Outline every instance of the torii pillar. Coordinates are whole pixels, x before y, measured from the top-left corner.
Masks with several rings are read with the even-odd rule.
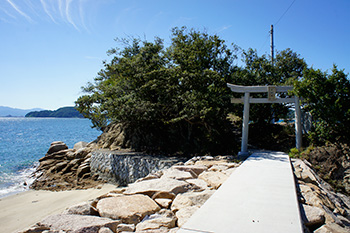
[[[238,154],[244,156],[249,155],[247,148],[248,143],[249,121],[249,117],[250,103],[295,103],[295,124],[296,144],[296,148],[299,149],[302,147],[302,137],[301,120],[300,101],[297,96],[286,98],[276,98],[276,92],[288,92],[294,88],[291,86],[243,86],[235,85],[227,83],[227,85],[233,92],[240,93],[244,93],[244,98],[232,98],[230,103],[243,103],[244,107],[242,133],[241,151]],[[262,93],[265,92],[268,94],[268,98],[251,98],[249,93]]]

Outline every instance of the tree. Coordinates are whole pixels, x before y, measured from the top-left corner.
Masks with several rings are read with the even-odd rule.
[[[262,85],[260,86],[269,85],[292,85],[294,80],[296,80],[303,75],[303,71],[307,66],[304,60],[296,53],[289,49],[277,52],[273,66],[270,60],[266,55],[258,56],[257,51],[252,49],[242,52],[243,60],[245,66],[233,73],[234,83],[238,85]],[[267,124],[273,119],[285,118],[289,110],[288,106],[280,104],[261,104],[257,105],[255,104],[251,106],[250,119],[254,122],[261,124]],[[267,97],[262,94],[254,94],[255,97]],[[285,97],[285,94],[280,94],[280,97]]]
[[[116,49],[109,50],[109,54],[114,56],[110,63],[104,63],[104,69],[100,71],[94,83],[90,83],[82,89],[88,94],[80,97],[76,102],[77,109],[86,117],[91,119],[94,126],[103,129],[109,122],[122,124],[130,138],[138,138],[130,145],[136,149],[149,149],[173,152],[178,151],[193,153],[198,152],[214,152],[219,153],[231,147],[232,143],[227,143],[228,139],[233,140],[228,134],[232,135],[229,122],[226,118],[233,107],[230,103],[231,91],[226,87],[226,83],[231,81],[230,74],[235,67],[232,63],[236,57],[233,51],[227,48],[224,41],[215,35],[211,36],[204,32],[188,30],[184,27],[172,29],[172,44],[165,50],[162,39],[156,38],[154,42],[141,41],[137,39],[123,41],[129,43],[122,50]]]
[[[338,70],[337,66],[334,64],[331,75],[318,69],[311,68],[305,70],[302,79],[294,81],[295,93],[303,98],[304,106],[304,110],[309,112],[312,116],[313,120],[313,127],[309,133],[309,137],[313,143],[320,144],[327,142],[325,141],[336,142],[348,141],[350,138],[350,82],[343,70]]]

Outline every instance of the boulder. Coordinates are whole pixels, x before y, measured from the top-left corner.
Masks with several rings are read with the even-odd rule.
[[[309,227],[310,228],[317,228],[324,224],[325,220],[325,215],[324,211],[320,208],[313,206],[306,205],[302,205],[303,211],[304,209],[305,217],[304,222],[305,226]]]
[[[349,229],[344,228],[338,225],[338,224],[333,223],[330,223],[326,224],[314,231],[314,233],[349,233]]]
[[[70,207],[66,209],[63,213],[64,214],[68,214],[85,215],[98,215],[98,213],[94,207],[89,203],[87,202],[83,202]]]
[[[122,223],[120,224],[119,224],[117,228],[117,232],[134,232],[135,230],[135,225],[133,224],[126,224]]]
[[[68,149],[68,147],[64,142],[60,141],[55,141],[57,142],[52,142],[50,147],[49,148],[47,152],[47,155],[63,150]]]
[[[152,199],[163,198],[174,200],[173,199],[177,196],[171,192],[161,191],[156,192],[154,195],[153,193]]]
[[[76,143],[73,148],[74,149],[77,151],[78,150],[84,148],[88,145],[88,143],[83,141],[79,141],[81,142]]]
[[[147,180],[131,184],[130,183],[128,187],[124,194],[146,194],[150,196],[151,196],[155,193],[160,191],[169,192],[176,194],[185,192],[191,189],[191,185],[188,183],[184,181],[174,179],[164,178],[159,178],[161,179],[157,179]]]
[[[175,169],[182,171],[192,172],[193,173],[197,175],[195,176],[197,176],[203,172],[207,170],[207,167],[202,165],[177,165],[172,167],[172,168]]]
[[[298,179],[303,181],[306,183],[312,183],[317,185],[318,183],[316,176],[316,175],[302,160],[298,159],[294,160],[291,161],[293,161],[294,173]]]
[[[188,206],[181,209],[176,212],[176,216],[178,220],[177,223],[178,227],[182,227],[188,220],[199,208],[198,206]]]
[[[145,195],[139,194],[135,194],[137,195],[122,196],[105,198],[98,201],[97,205],[97,209],[101,217],[107,217],[113,219],[120,219],[123,223],[134,224],[139,222],[147,215],[153,214],[154,213],[161,209],[151,198]]]
[[[334,209],[335,207],[331,200],[329,199],[327,194],[321,189],[317,186],[310,183],[309,183],[305,185],[302,185],[304,184],[299,185],[300,190],[302,195],[305,200],[305,204],[311,205],[312,206],[316,206],[322,208],[323,204],[324,205],[331,209]]]
[[[181,194],[178,194],[174,200],[171,206],[171,210],[175,212],[189,206],[195,206],[199,207],[203,205],[215,191],[216,190],[205,190],[201,192],[189,192]]]
[[[103,227],[99,229],[98,233],[115,233],[109,228]]]
[[[176,221],[177,220],[175,216],[172,214],[171,216],[167,215],[168,216],[160,214],[156,213],[158,214],[153,214],[149,216],[146,217],[143,221],[136,225],[136,232],[139,231],[150,230],[154,230],[162,228],[162,227],[171,228],[175,227]]]
[[[219,172],[207,171],[209,172],[204,172],[199,175],[198,178],[204,180],[207,184],[215,189],[217,189],[225,182],[228,177],[228,176],[223,173]]]
[[[189,179],[185,181],[193,185],[194,187],[193,189],[197,191],[201,191],[207,189],[208,189],[208,185],[204,180],[200,179]]]
[[[50,232],[61,231],[67,232],[84,233],[94,233],[99,231],[103,227],[110,228],[114,233],[117,227],[121,221],[117,220],[112,220],[108,218],[104,218],[93,216],[73,215],[60,214],[56,215],[52,215],[47,217],[38,223],[37,225],[44,227],[50,228]]]
[[[162,198],[157,198],[153,200],[161,207],[167,209],[170,205],[172,203],[172,199]]]
[[[227,160],[203,160],[205,159],[197,161],[195,163],[196,166],[200,165],[201,166],[206,166],[208,169],[215,165],[222,164],[226,164],[227,162]]]
[[[181,180],[193,179],[194,178],[198,176],[195,173],[191,174],[191,172],[183,171],[177,169],[169,168],[164,171],[163,174],[162,178],[167,178]]]

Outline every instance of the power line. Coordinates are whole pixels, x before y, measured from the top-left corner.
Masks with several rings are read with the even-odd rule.
[[[285,11],[280,17],[275,24],[272,24],[276,26],[281,20],[289,10],[295,2],[297,0],[293,0],[293,1]],[[264,42],[261,46],[259,50],[257,51],[260,52],[266,44],[269,38],[270,38],[271,32],[272,31],[269,31]]]
[[[274,25],[277,25],[279,22],[284,16],[292,6],[295,2],[297,0],[294,0],[287,9],[278,20]]]

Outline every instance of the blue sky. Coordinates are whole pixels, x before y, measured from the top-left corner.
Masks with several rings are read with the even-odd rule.
[[[37,107],[48,109],[56,109],[63,106],[73,106],[76,99],[81,95],[81,86],[92,80],[103,66],[101,61],[110,59],[106,54],[107,49],[119,46],[113,39],[131,36],[153,40],[156,35],[165,40],[165,46],[169,45],[171,28],[184,26],[201,30],[205,30],[211,34],[217,34],[229,44],[234,43],[243,49],[254,48],[261,55],[270,52],[269,25],[274,24],[275,50],[282,50],[289,48],[301,55],[309,65],[324,71],[330,70],[335,62],[345,73],[350,73],[350,0],[342,0],[217,0],[213,1],[199,0],[78,0],[0,0],[0,105],[26,109]]]

